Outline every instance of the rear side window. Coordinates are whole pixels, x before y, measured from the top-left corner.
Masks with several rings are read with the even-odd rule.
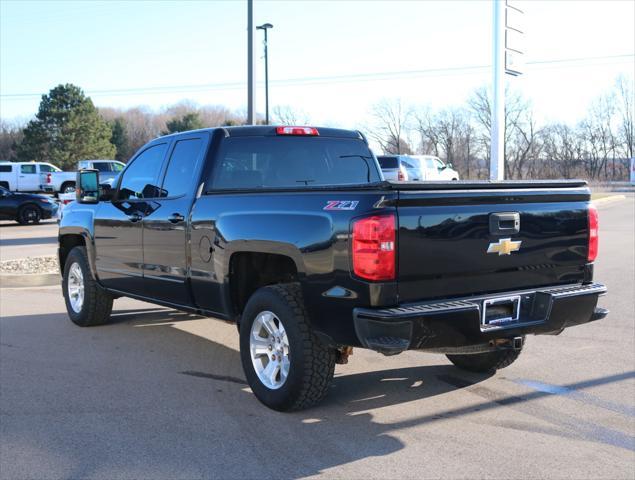
[[[61,170],[56,167],[52,165],[46,164],[40,164],[40,172],[47,173],[56,172],[60,172]]]
[[[11,172],[12,170],[12,166],[10,165],[0,165],[0,172],[6,173],[7,172]]]
[[[24,174],[35,174],[36,172],[36,167],[34,164],[31,164],[27,165],[21,165],[21,173]]]
[[[193,185],[194,177],[196,173],[203,143],[203,139],[191,139],[181,140],[176,143],[169,162],[162,188],[161,195],[171,197],[185,194],[193,189]]]
[[[110,164],[105,162],[94,162],[92,167],[100,172],[109,172],[111,171],[110,166]]]
[[[398,161],[397,157],[393,157],[381,156],[377,158],[382,169],[397,169],[398,167]]]
[[[160,189],[157,184],[159,175],[164,157],[167,149],[167,144],[159,144],[151,147],[143,151],[140,155],[136,157],[128,168],[123,174],[117,198],[119,200],[146,198],[155,198],[161,196]]]
[[[284,188],[362,184],[381,181],[371,152],[365,142],[358,139],[317,137],[231,137],[224,140],[221,146],[212,175],[211,185],[213,189],[231,189]]]

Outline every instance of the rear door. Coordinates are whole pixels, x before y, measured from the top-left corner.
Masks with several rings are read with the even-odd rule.
[[[511,183],[498,190],[482,188],[472,190],[462,186],[445,190],[426,190],[423,183],[418,190],[400,191],[397,210],[399,226],[398,247],[398,266],[399,294],[402,302],[451,297],[580,282],[584,279],[587,253],[589,192],[586,188],[515,188]]]
[[[149,203],[149,209],[143,221],[144,229],[144,280],[148,296],[179,305],[192,305],[192,301],[187,284],[190,250],[188,226],[190,212],[198,186],[197,181],[200,177],[200,171],[210,134],[204,133],[184,135],[177,138],[172,145],[158,198]]]
[[[111,202],[101,202],[97,211],[95,221],[96,267],[100,280],[106,287],[134,294],[143,295],[143,218],[152,207],[152,202],[160,196],[159,179],[164,159],[170,142],[164,141],[149,146],[139,153],[131,162],[123,173],[115,199]]]
[[[29,191],[34,192],[40,190],[40,175],[37,169],[37,164],[33,163],[29,163],[27,164],[20,164],[19,168],[17,184],[17,190],[22,191]]]

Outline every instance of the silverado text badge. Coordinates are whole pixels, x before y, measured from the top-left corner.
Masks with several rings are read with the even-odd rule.
[[[495,243],[490,243],[488,247],[487,253],[498,253],[498,255],[509,255],[513,252],[518,251],[522,242],[520,241],[512,241],[511,238],[504,238]]]

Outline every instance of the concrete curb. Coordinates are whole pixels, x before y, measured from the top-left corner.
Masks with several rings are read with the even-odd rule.
[[[31,287],[46,286],[59,285],[61,281],[61,277],[59,273],[35,274],[14,274],[0,273],[0,288],[18,288]]]
[[[594,200],[592,200],[592,203],[597,206],[605,205],[617,202],[626,199],[626,195],[613,195],[605,197],[604,197]]]

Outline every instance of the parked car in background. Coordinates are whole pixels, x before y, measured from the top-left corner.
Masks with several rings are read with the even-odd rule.
[[[43,195],[12,192],[3,187],[0,187],[0,220],[14,220],[21,224],[37,224],[41,220],[53,218],[57,215],[58,209],[58,205],[55,199]]]
[[[406,181],[419,181],[424,180],[419,163],[407,155],[383,155],[377,157],[385,180]]]
[[[409,157],[409,158],[419,162],[419,166],[421,170],[424,180],[431,181],[450,181],[459,180],[459,175],[457,171],[452,168],[452,164],[447,164],[441,161],[438,157],[429,155],[414,155]]]
[[[383,155],[377,157],[381,167],[385,180],[414,181],[450,181],[459,179],[459,175],[457,171],[453,169],[451,164],[445,164],[437,156],[423,155]]]
[[[124,163],[114,160],[99,159],[101,160],[80,160],[77,165],[77,170],[88,169],[94,169],[99,171],[102,183],[112,184],[114,180],[125,167]],[[59,170],[45,175],[42,182],[44,187],[44,191],[56,193],[69,193],[75,191],[76,176],[76,172],[63,172]]]
[[[60,169],[50,163],[38,162],[0,162],[0,186],[10,191],[29,192],[39,192],[44,191],[42,179],[45,175],[63,173]]]

